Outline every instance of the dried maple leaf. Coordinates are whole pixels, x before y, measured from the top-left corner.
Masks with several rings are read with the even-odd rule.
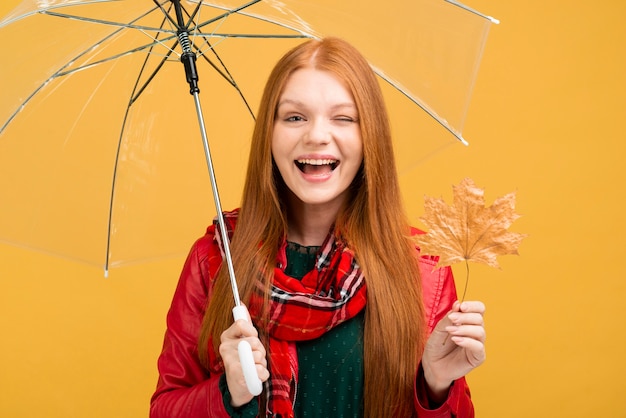
[[[449,207],[444,200],[425,196],[425,214],[421,219],[428,228],[430,232],[418,236],[416,240],[423,254],[440,256],[437,267],[450,265],[462,261],[483,263],[493,267],[499,268],[496,255],[518,254],[518,247],[521,241],[526,235],[508,231],[507,229],[519,216],[515,211],[515,193],[508,194],[495,200],[491,207],[485,207],[484,191],[476,186],[471,179],[466,178],[457,186],[453,186],[453,204]]]

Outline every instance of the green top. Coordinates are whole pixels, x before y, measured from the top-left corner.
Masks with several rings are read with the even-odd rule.
[[[328,417],[345,418],[359,417],[363,415],[363,312],[356,317],[335,327],[317,339],[297,343],[298,365],[299,369],[298,384],[294,409],[295,416],[299,418],[310,417]],[[287,246],[287,267],[284,272],[293,278],[300,279],[314,267],[319,247],[304,247],[290,241]]]
[[[299,373],[294,411],[296,418],[315,417],[354,418],[363,417],[363,382],[364,378],[363,361],[363,327],[364,315],[361,313],[353,319],[340,324],[317,339],[297,343],[297,349]],[[286,249],[287,265],[285,273],[293,278],[300,279],[315,266],[316,257],[320,247],[306,247],[289,241]],[[224,392],[224,401],[228,412],[235,417],[254,417],[258,413],[255,401],[236,409],[230,408],[230,398],[223,378],[220,386]]]

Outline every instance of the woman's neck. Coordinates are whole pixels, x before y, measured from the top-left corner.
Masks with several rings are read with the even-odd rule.
[[[290,203],[288,219],[288,240],[304,246],[321,246],[324,242],[330,230],[336,219],[338,212],[338,208],[327,205],[307,205],[294,198]]]

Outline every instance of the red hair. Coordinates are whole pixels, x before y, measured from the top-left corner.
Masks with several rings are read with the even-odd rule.
[[[395,164],[389,122],[378,80],[364,57],[347,42],[336,38],[326,38],[321,40],[310,40],[289,51],[275,66],[265,87],[253,135],[239,219],[231,247],[242,300],[247,303],[258,279],[265,285],[267,303],[277,251],[287,232],[287,219],[285,186],[272,158],[271,145],[277,104],[287,80],[294,71],[304,67],[328,71],[341,80],[352,94],[358,111],[363,147],[363,164],[351,187],[352,194],[339,214],[335,226],[352,250],[365,275],[368,297],[365,318],[364,344],[365,384],[364,391],[365,415],[370,417],[413,416],[414,383],[426,337],[417,255],[402,204]],[[199,341],[200,358],[206,364],[208,356],[206,352],[210,339],[217,354],[221,333],[232,324],[231,310],[233,306],[227,269],[221,269],[215,284],[215,295],[228,294],[230,297],[213,297],[207,308]],[[263,318],[254,318],[259,331],[263,334]]]

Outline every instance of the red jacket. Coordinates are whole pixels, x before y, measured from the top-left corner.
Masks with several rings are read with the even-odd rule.
[[[174,418],[229,417],[223,405],[222,394],[218,386],[220,375],[211,375],[199,362],[197,351],[197,341],[207,301],[211,297],[215,275],[222,261],[220,250],[214,238],[215,229],[212,225],[207,229],[207,233],[194,244],[186,261],[167,316],[167,325],[162,352],[158,360],[159,379],[156,390],[151,399],[150,418]],[[420,262],[424,303],[428,317],[427,322],[430,333],[440,319],[448,313],[457,297],[451,268],[433,269],[437,261],[429,257],[421,257]],[[454,382],[445,403],[436,410],[429,410],[421,406],[427,404],[425,390],[419,383],[422,379],[416,379],[415,407],[420,418],[437,418],[450,417],[467,418],[475,416],[467,384],[463,378]],[[294,351],[293,363],[297,366],[297,359]]]

